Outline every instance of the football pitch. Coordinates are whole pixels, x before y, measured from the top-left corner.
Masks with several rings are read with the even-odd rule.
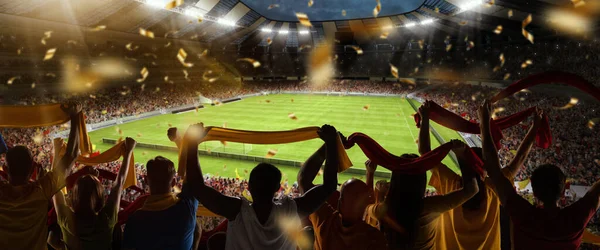
[[[123,137],[128,136],[142,143],[169,146],[175,145],[167,139],[166,132],[169,127],[177,127],[182,133],[192,123],[204,122],[205,126],[224,126],[231,128],[247,130],[268,131],[288,130],[310,126],[333,125],[347,137],[354,132],[365,133],[377,141],[386,149],[396,155],[407,153],[418,153],[416,141],[419,132],[411,115],[416,112],[408,102],[412,101],[419,105],[416,101],[397,97],[339,96],[292,94],[279,94],[247,98],[239,101],[177,114],[166,114],[89,132],[97,151],[104,151],[114,145],[102,142],[102,138],[117,139],[121,137],[118,131],[122,131]],[[272,158],[302,162],[323,144],[319,138],[295,143],[272,145],[253,145],[236,143],[204,142],[198,148],[213,151],[264,157],[270,149],[278,151]],[[210,156],[199,156],[203,173],[227,177],[237,177],[246,178],[249,172],[258,163],[249,161]],[[143,163],[160,154],[170,159],[177,165],[178,160],[176,151],[150,149],[139,147],[134,150],[135,162]],[[357,145],[347,152],[355,168],[364,169],[364,163],[367,159]],[[289,179],[290,183],[294,182],[298,171],[298,167],[278,165],[284,175],[283,179]],[[456,132],[432,124],[446,141],[460,137]],[[364,179],[364,175],[341,173],[339,177],[339,183],[352,177]],[[449,156],[443,162],[453,169],[458,169]],[[432,147],[437,147],[440,143],[432,136]],[[378,171],[386,172],[387,170],[379,167]],[[292,112],[297,119],[290,119]]]

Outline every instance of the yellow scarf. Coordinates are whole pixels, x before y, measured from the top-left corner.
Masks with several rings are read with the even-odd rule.
[[[306,127],[293,130],[283,131],[253,131],[241,130],[217,127],[206,127],[207,134],[202,141],[223,141],[256,144],[280,144],[296,142],[319,138],[317,132],[320,127]],[[339,137],[338,138],[337,148],[339,155],[339,164],[338,172],[341,172],[351,167],[352,164]],[[180,150],[187,148],[186,142],[184,140],[180,149],[178,174],[182,177],[185,176],[187,152],[184,150]]]
[[[172,193],[156,195],[151,195],[146,199],[144,204],[140,210],[151,211],[159,211],[167,209],[172,206],[176,204],[179,200],[179,199],[176,195]]]

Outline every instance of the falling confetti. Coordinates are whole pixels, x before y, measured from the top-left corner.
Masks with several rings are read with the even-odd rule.
[[[281,6],[278,4],[272,4],[268,6],[268,10],[270,10],[274,8],[278,8]]]
[[[446,50],[447,52],[451,50],[452,46],[452,44],[447,44],[446,46]]]
[[[312,7],[314,3],[314,1],[313,0],[309,0],[308,3],[308,7]]]
[[[527,60],[521,64],[521,68],[523,68],[523,69],[527,67],[528,67],[528,66],[533,64],[532,60],[529,59]]]
[[[522,32],[523,36],[533,44],[534,42],[534,38],[533,34],[530,33],[525,29],[527,25],[529,25],[532,21],[532,16],[533,15],[529,14],[526,19],[525,18],[522,22]]]
[[[363,51],[360,47],[352,45],[350,47],[356,51],[357,55],[362,55],[363,53]]]
[[[494,33],[498,35],[502,33],[503,29],[502,25],[498,25],[494,31]]]
[[[499,59],[501,63],[501,65],[499,66],[503,67],[505,63],[505,58],[503,53],[501,53],[499,57]]]
[[[253,65],[254,68],[257,68],[261,66],[260,62],[251,58],[240,58],[235,61],[244,61],[249,63]]]
[[[385,32],[381,34],[380,37],[382,39],[387,39],[389,34],[389,32]]]
[[[40,145],[43,141],[43,133],[38,129],[36,133],[32,138],[33,142],[37,144],[38,145]]]
[[[170,10],[178,6],[179,6],[184,3],[184,0],[174,0],[167,3],[167,4],[164,8],[164,9],[169,10]]]
[[[103,30],[105,30],[107,26],[105,25],[99,25],[95,27],[90,30],[90,31],[95,32]]]
[[[398,71],[397,67],[393,66],[395,65],[390,64],[390,70],[392,75],[396,78],[398,78]]]
[[[206,56],[208,54],[208,50],[206,48],[202,53],[197,55],[199,58]]]
[[[301,25],[308,27],[312,27],[312,25],[307,15],[303,13],[296,13],[296,15]]]
[[[139,28],[139,34],[146,37],[150,38],[154,38],[154,33],[145,29],[141,28]]]
[[[32,90],[33,89],[36,87],[36,83],[32,83],[31,86]]]
[[[302,45],[299,47],[299,51],[303,51],[301,50],[312,48],[312,46],[310,45]]]
[[[587,124],[587,126],[589,129],[593,129],[596,124],[600,123],[600,118],[594,118],[590,120],[589,120]],[[596,162],[599,164],[600,164],[600,162]]]
[[[347,13],[346,10],[342,10],[341,12],[342,16],[346,16]]]
[[[137,133],[137,137],[142,137],[142,134],[141,133]]]
[[[469,21],[462,21],[458,24],[462,26],[463,26],[469,23],[467,22]]]
[[[45,57],[44,55],[43,61],[45,61],[49,60],[53,58],[55,53],[57,49],[55,48],[51,48],[53,49],[48,49],[46,52]]]
[[[422,50],[424,47],[424,40],[418,40],[418,44],[420,49]]]
[[[440,11],[439,7],[435,7],[434,12],[439,13],[440,13]]]
[[[203,79],[209,82],[214,82],[220,78],[218,77],[209,77],[209,75],[213,73],[211,72],[213,71],[209,70],[203,73]]]
[[[416,85],[416,83],[414,79],[404,78],[399,79],[400,82],[412,85]]]
[[[132,46],[132,43],[127,43],[129,44],[125,44],[127,45],[125,46],[127,50],[132,51],[133,51],[139,48],[139,46]]]
[[[271,158],[276,155],[278,151],[275,149],[269,149],[265,157],[266,158]]]
[[[271,38],[267,38],[266,41],[268,45],[271,45],[272,41],[272,39]]]
[[[509,9],[507,15],[508,13],[508,17],[511,18],[513,15],[513,10],[511,9]]]
[[[187,57],[187,54],[183,48],[180,48],[176,57],[183,66],[189,68],[193,66],[195,64],[191,63],[186,63],[185,61]]]
[[[506,73],[503,78],[503,80],[508,80],[510,78],[511,74],[510,73]]]
[[[363,105],[363,110],[365,110],[365,111],[369,109],[370,107],[370,105],[368,104],[364,106]]]
[[[570,101],[564,106],[556,108],[562,110],[563,110],[571,108],[578,104],[579,100],[578,98],[572,97],[571,97]]]
[[[189,81],[191,80],[188,78],[189,74],[187,70],[183,69],[182,71],[184,75],[184,78]],[[168,76],[167,76],[165,81],[168,80]]]
[[[149,74],[149,72],[146,67],[143,67],[141,71],[140,70],[140,74],[143,77],[136,80],[139,84],[140,83],[146,80],[146,79]]]
[[[583,0],[571,0],[571,1],[576,9],[577,8],[578,8],[585,5],[585,1]]]
[[[11,77],[10,79],[8,79],[7,83],[8,85],[12,85],[14,81],[21,78],[20,76],[15,76]]]
[[[376,0],[377,4],[375,8],[373,10],[373,16],[376,17],[377,17],[381,10],[381,4],[379,0]]]
[[[295,114],[296,113],[290,113],[288,114],[288,118],[289,118],[293,120],[297,120],[298,119]]]

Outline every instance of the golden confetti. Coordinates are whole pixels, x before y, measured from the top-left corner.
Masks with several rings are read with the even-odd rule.
[[[450,49],[451,51],[452,45],[453,44],[447,44],[446,47],[446,48],[447,53]]]
[[[490,1],[486,3],[485,7],[489,7],[488,8],[493,6],[495,4],[495,0],[490,0]]]
[[[139,48],[139,46],[134,46],[133,47],[131,42],[127,44],[125,45],[127,46],[125,46],[127,50],[131,51],[135,50]]]
[[[168,82],[169,80],[169,76],[164,76],[164,78],[163,78],[165,82]]]
[[[188,78],[189,74],[187,70],[183,69],[182,71],[184,75],[184,78],[189,81],[191,80]],[[164,81],[168,80],[168,76],[167,79]]]
[[[199,58],[202,57],[206,56],[208,52],[208,51],[206,48],[202,53],[197,55]]]
[[[105,30],[107,26],[105,25],[99,25],[95,27],[90,30],[90,31],[95,32],[103,30]]]
[[[74,40],[69,40],[68,39],[67,44],[71,44],[76,45],[78,44],[78,42]]]
[[[423,47],[424,43],[424,40],[418,40],[418,44],[420,49],[422,50],[424,46]]]
[[[299,47],[299,51],[301,51],[305,49],[312,48],[312,46],[310,45],[302,45]]]
[[[502,25],[498,25],[494,31],[494,33],[498,35],[502,33],[503,29]]]
[[[96,99],[96,96],[91,94],[88,96],[92,99]]]
[[[312,27],[312,25],[307,15],[303,13],[296,13],[296,15],[301,25],[308,27]]]
[[[396,78],[398,78],[398,71],[397,67],[393,66],[395,65],[390,64],[390,70],[392,75]]]
[[[142,134],[141,133],[137,133],[137,137],[142,137]]]
[[[500,67],[504,67],[503,66],[505,63],[505,58],[502,52],[499,57],[499,59],[501,63]]]
[[[341,12],[342,16],[346,16],[347,13],[346,10],[342,10]]]
[[[296,113],[290,113],[288,114],[288,118],[289,118],[293,120],[297,120],[298,119],[295,114]]]
[[[17,53],[19,56],[22,52],[22,50],[20,47],[17,51]]]
[[[352,45],[350,47],[356,51],[357,55],[362,55],[363,53],[363,51],[360,47]]]
[[[268,6],[268,10],[270,10],[274,8],[278,8],[281,6],[278,4],[272,4]]]
[[[497,114],[505,111],[505,108],[503,107],[497,107],[499,108],[495,108],[492,113],[492,119],[495,119],[497,116]],[[453,106],[455,106],[454,103]],[[456,106],[458,106],[457,104]]]
[[[312,7],[314,3],[313,0],[309,0],[308,3],[308,7]]]
[[[578,8],[585,5],[585,1],[583,0],[571,0],[571,1],[576,9],[577,8]]]
[[[525,18],[522,22],[522,32],[523,36],[533,44],[534,42],[534,38],[533,34],[530,33],[525,29],[527,25],[529,25],[532,21],[532,16],[533,15],[529,14],[526,19]]]
[[[189,68],[193,66],[193,63],[186,63],[185,60],[187,58],[187,54],[183,48],[180,48],[178,52],[177,56],[176,56],[179,61],[184,67],[188,67]]]
[[[145,29],[141,28],[139,28],[139,34],[146,37],[153,38],[154,38],[154,33]]]
[[[534,64],[531,62],[533,61],[529,59],[527,60],[521,64],[521,68],[523,68],[523,69],[527,67],[529,67],[527,66]]]
[[[146,80],[146,79],[149,74],[149,72],[146,67],[143,67],[141,71],[140,70],[140,74],[143,77],[136,80],[139,84],[140,83]]]
[[[51,77],[55,77],[57,76],[53,73],[47,73],[46,76]]]
[[[36,83],[32,83],[31,86],[32,90],[33,89],[36,87]]]
[[[439,7],[435,7],[434,12],[439,13],[440,13],[440,11]]]
[[[208,75],[213,73],[211,72],[213,71],[209,70],[203,73],[203,79],[209,82],[214,82],[220,78],[218,77],[209,77]]]
[[[557,109],[563,110],[571,108],[578,104],[579,100],[578,98],[572,97],[571,98],[568,104],[564,105],[566,106],[558,107]]]
[[[503,78],[503,80],[508,80],[510,78],[511,74],[510,73],[506,73]]]
[[[49,60],[53,58],[55,53],[57,49],[56,48],[52,48],[47,50],[45,55],[43,61],[45,61]]]
[[[368,104],[364,106],[363,105],[363,110],[365,110],[365,111],[369,109],[370,107],[370,105]]]
[[[588,121],[587,126],[589,129],[593,129],[596,124],[600,123],[600,118],[594,118]],[[598,162],[596,163],[600,164],[600,162]],[[596,161],[598,161],[597,159]]]
[[[381,10],[381,4],[379,0],[376,0],[377,4],[375,8],[373,10],[373,16],[376,17],[377,17]]]
[[[142,55],[149,57],[154,57],[152,58],[157,59],[157,55],[152,53],[145,53]]]
[[[254,68],[257,68],[261,66],[260,62],[251,58],[240,58],[235,61],[244,61],[249,63],[253,65]]]
[[[416,83],[414,79],[404,78],[400,78],[399,80],[400,82],[412,85],[416,85]]]
[[[278,151],[275,149],[269,149],[265,157],[266,158],[271,158],[276,155]]]
[[[38,129],[32,138],[33,142],[37,144],[38,145],[40,145],[43,141],[43,133]]]
[[[469,21],[462,21],[458,24],[462,26],[463,26],[469,23],[467,22]]]
[[[272,39],[271,38],[267,38],[266,41],[268,45],[271,45],[272,41]]]
[[[164,9],[169,10],[170,10],[178,6],[179,6],[184,3],[184,0],[175,0],[171,1],[165,5]]]
[[[8,79],[7,83],[8,85],[12,85],[14,81],[21,78],[21,76],[15,76],[11,77],[10,79]]]
[[[389,34],[389,32],[385,32],[381,34],[380,37],[382,39],[387,39]]]

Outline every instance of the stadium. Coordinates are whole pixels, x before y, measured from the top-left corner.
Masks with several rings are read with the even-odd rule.
[[[598,19],[600,1],[527,0],[414,0],[402,1],[308,0],[304,1],[258,0],[26,0],[1,2],[0,11],[0,249],[490,249],[600,249],[600,219],[598,212],[600,165],[600,93]]]

